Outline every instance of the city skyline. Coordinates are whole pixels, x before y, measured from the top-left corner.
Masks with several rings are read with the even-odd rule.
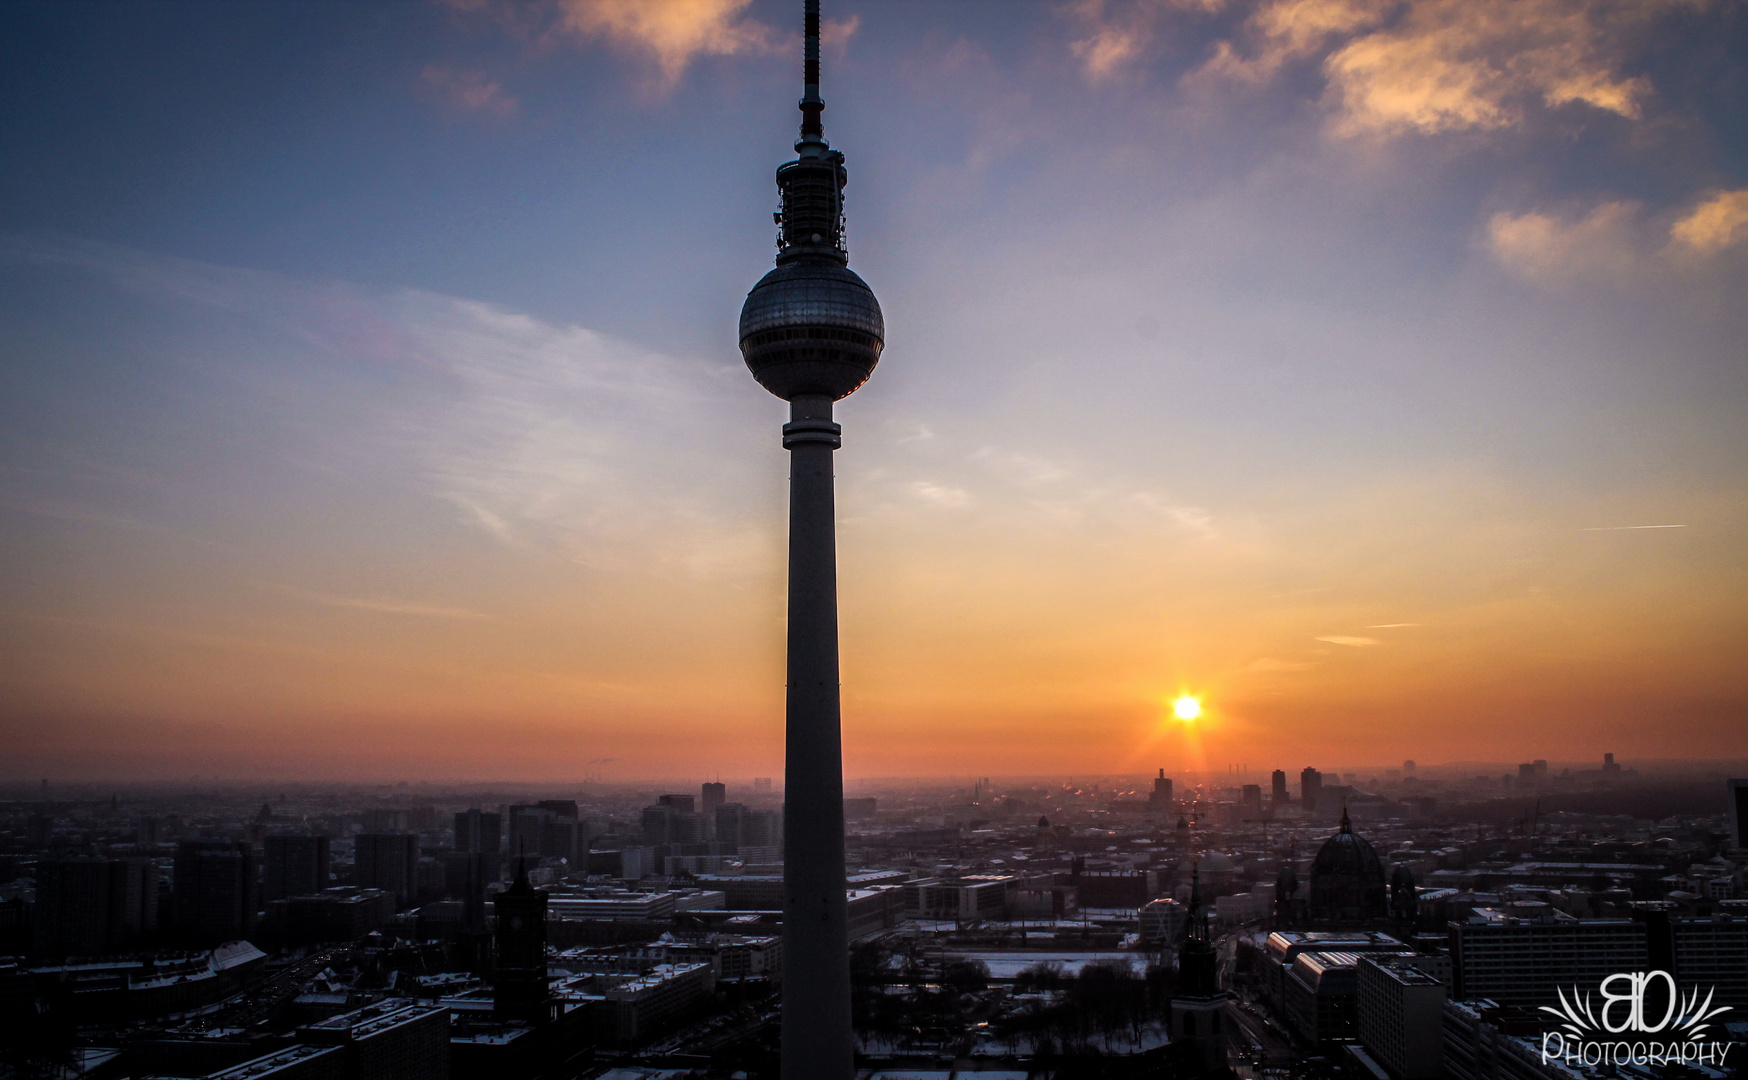
[[[846,776],[1217,774],[1226,761],[1304,763],[1747,758],[1747,384],[1748,152],[1740,94],[1748,19],[1728,4],[1526,4],[1491,22],[1464,5],[1418,0],[1394,23],[1358,2],[1266,0],[1249,4],[833,4],[827,29],[834,141],[856,149],[848,245],[894,326],[881,377],[841,407],[850,436],[838,456]],[[751,268],[770,256],[770,156],[793,124],[794,5],[714,0],[685,7],[570,0],[548,5],[116,6],[89,20],[43,5],[9,6],[0,213],[0,722],[6,783],[268,778],[574,780],[611,758],[660,775],[782,775],[782,409],[749,381],[729,341]],[[1203,704],[1193,722],[1171,715],[1183,694]],[[1294,12],[1326,29],[1294,37]]]

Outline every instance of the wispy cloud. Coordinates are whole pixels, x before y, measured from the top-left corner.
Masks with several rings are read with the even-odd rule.
[[[420,75],[421,84],[446,107],[466,114],[481,114],[503,119],[515,114],[519,106],[517,98],[505,90],[499,82],[478,71],[456,70],[443,65],[431,64],[424,68]]]
[[[461,608],[388,599],[361,597],[350,597],[316,593],[299,593],[312,601],[327,606],[360,610],[384,614],[425,618],[471,620],[486,620],[494,617],[485,613]]]
[[[1369,647],[1379,645],[1380,641],[1375,638],[1360,636],[1330,635],[1328,636],[1318,636],[1313,640],[1349,647]]]
[[[1549,282],[1586,278],[1617,278],[1633,269],[1637,256],[1634,233],[1638,204],[1628,201],[1612,201],[1601,204],[1579,217],[1564,217],[1537,211],[1518,214],[1499,212],[1489,218],[1486,229],[1487,244],[1496,261],[1525,279]]]
[[[1402,622],[1400,623],[1378,624],[1371,624],[1365,627],[1369,629],[1402,628],[1421,627],[1424,624],[1413,622]]]
[[[751,0],[556,0],[558,31],[585,40],[597,40],[651,60],[659,68],[661,85],[670,88],[678,82],[692,62],[701,56],[769,55],[795,49],[798,41],[797,27],[776,27],[745,14]],[[821,25],[822,41],[828,46],[846,41],[857,29],[858,19],[826,20]]]
[[[1295,661],[1269,656],[1253,659],[1237,670],[1242,673],[1266,673],[1300,671],[1310,670],[1316,667],[1315,663],[1307,661]]]
[[[1584,528],[1579,531],[1623,531],[1646,530],[1675,529],[1689,527],[1685,524],[1645,524],[1643,525],[1606,526]]]

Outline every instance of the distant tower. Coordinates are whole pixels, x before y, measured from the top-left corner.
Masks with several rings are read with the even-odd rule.
[[[1173,792],[1173,781],[1166,777],[1162,767],[1153,782],[1153,789],[1149,798],[1149,807],[1156,809],[1169,810],[1172,804]]]
[[[1312,767],[1306,767],[1301,774],[1301,801],[1304,812],[1309,816],[1315,812],[1322,788],[1322,774],[1316,769]]]
[[[828,147],[821,122],[818,0],[805,0],[803,117],[794,160],[779,167],[775,178],[781,194],[776,265],[749,293],[740,318],[740,351],[757,382],[791,404],[791,419],[783,428],[783,444],[791,453],[785,788],[781,1061],[782,1080],[847,1080],[855,1073],[848,949],[837,610],[833,452],[840,444],[841,428],[832,418],[832,403],[855,391],[872,373],[885,343],[881,308],[867,285],[848,268],[843,223],[844,155]]]
[[[706,782],[702,784],[699,811],[708,817],[714,814],[716,809],[726,804],[726,785],[719,782]]]
[[[1278,810],[1287,805],[1291,801],[1288,793],[1287,776],[1284,770],[1273,770],[1271,778],[1271,802],[1272,808]]]
[[[1218,988],[1218,958],[1199,884],[1199,871],[1193,869],[1191,894],[1186,926],[1186,935],[1179,953],[1177,985],[1170,1004],[1170,1024],[1172,1041],[1191,1044],[1199,1050],[1204,1069],[1211,1070],[1224,1065],[1225,1032],[1222,1027],[1222,1015],[1229,996]]]
[[[552,1009],[545,952],[546,940],[545,915],[549,894],[531,887],[522,858],[518,858],[514,883],[493,898],[497,922],[495,937],[496,954],[493,975],[494,1011],[505,1016],[537,1022],[552,1018]]]

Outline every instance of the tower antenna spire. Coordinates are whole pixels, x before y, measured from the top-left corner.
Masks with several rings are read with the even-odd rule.
[[[817,156],[830,146],[824,138],[821,117],[825,104],[820,95],[820,64],[819,60],[820,30],[819,0],[804,0],[804,93],[799,105],[802,115],[799,140],[796,145],[797,152],[806,156]]]

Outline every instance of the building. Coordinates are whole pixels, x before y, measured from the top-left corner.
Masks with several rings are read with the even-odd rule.
[[[739,847],[742,842],[745,817],[747,813],[746,807],[739,803],[725,803],[713,811],[714,835],[718,843],[725,849]]]
[[[1077,888],[1079,905],[1082,909],[1113,908],[1136,909],[1158,895],[1161,890],[1158,871],[1140,870],[1087,871],[1083,868],[1081,860],[1077,859],[1071,864],[1070,883]]]
[[[641,975],[622,981],[603,990],[597,1030],[603,1042],[622,1047],[638,1045],[700,1008],[711,998],[715,985],[712,965],[708,961],[658,965]]]
[[[327,836],[290,834],[267,836],[264,841],[262,900],[269,903],[291,897],[318,893],[330,887],[330,844]]]
[[[1173,803],[1173,781],[1165,775],[1162,767],[1154,779],[1148,802],[1149,808],[1164,811],[1170,811]]]
[[[1295,958],[1285,977],[1282,1004],[1288,1025],[1308,1043],[1351,1042],[1359,1039],[1358,1010],[1358,966],[1367,954],[1330,951],[1305,951]],[[1369,954],[1374,961],[1386,958],[1412,961],[1416,954],[1406,948],[1394,953]]]
[[[206,1074],[207,1080],[350,1080],[343,1049],[333,1046],[311,1046],[300,1043],[219,1071]]]
[[[591,889],[575,893],[560,892],[549,894],[546,910],[556,916],[569,919],[618,920],[661,922],[672,920],[677,909],[675,894],[668,892],[628,892],[610,889]]]
[[[846,821],[869,821],[876,819],[878,800],[873,797],[844,798],[843,803]]]
[[[1304,811],[1308,816],[1316,812],[1322,788],[1322,775],[1316,768],[1306,767],[1301,774],[1301,803]]]
[[[1149,902],[1138,909],[1142,945],[1151,948],[1169,948],[1180,939],[1187,925],[1188,909],[1174,899],[1157,899]]]
[[[1241,794],[1241,805],[1249,812],[1260,814],[1264,810],[1262,789],[1260,785],[1252,784],[1242,785]]]
[[[1397,1080],[1436,1080],[1443,1075],[1443,1012],[1447,988],[1438,978],[1414,966],[1414,961],[1361,955],[1356,964],[1357,1024],[1359,1042]]]
[[[1370,843],[1354,832],[1350,818],[1344,808],[1339,831],[1320,848],[1311,865],[1308,901],[1309,915],[1314,922],[1361,923],[1385,918],[1388,912],[1387,891],[1383,862]],[[1314,785],[1308,789],[1314,798],[1318,787]]]
[[[641,814],[642,839],[645,844],[660,845],[695,843],[702,840],[702,819],[692,808],[692,797],[688,795],[663,795],[657,804],[646,807]]]
[[[1540,1040],[1547,1029],[1546,1016],[1526,1007],[1507,1007],[1486,999],[1475,1001],[1447,1001],[1443,1008],[1443,1057],[1445,1076],[1452,1080],[1572,1080],[1579,1075],[1558,1061],[1542,1062]],[[1647,1078],[1657,1074],[1647,1072],[1636,1074]]]
[[[502,855],[502,820],[499,813],[471,809],[454,814],[454,849],[463,852],[474,852],[494,856]]]
[[[449,1080],[450,1026],[449,1010],[441,1005],[395,997],[381,1003],[331,1017],[298,1029],[297,1036],[305,1046],[338,1049],[345,1066],[346,1080]]]
[[[537,804],[513,805],[507,808],[509,855],[520,857],[564,859],[568,865],[577,866],[585,859],[588,848],[587,825],[579,819],[576,802],[568,800],[547,800]]]
[[[1274,809],[1278,810],[1288,805],[1291,801],[1288,793],[1287,778],[1285,771],[1276,769],[1271,773],[1271,805]]]
[[[1674,969],[1679,982],[1684,986],[1702,986],[1715,988],[1717,1003],[1729,1005],[1739,1013],[1748,1011],[1748,903],[1734,901],[1719,906],[1713,917],[1673,920],[1671,926]]]
[[[377,889],[393,895],[398,906],[404,908],[416,902],[418,893],[420,849],[417,834],[404,832],[360,833],[355,839],[354,860],[354,884],[361,889]]]
[[[1449,932],[1455,997],[1462,1000],[1488,998],[1502,1005],[1541,1006],[1557,1000],[1557,989],[1600,986],[1601,980],[1614,973],[1646,970],[1650,961],[1645,923],[1630,919],[1598,919],[1578,920],[1551,914],[1533,919],[1516,918],[1496,909],[1476,909],[1467,921],[1450,923]]]
[[[270,904],[268,910],[271,922],[287,945],[299,946],[356,941],[388,924],[397,909],[396,896],[384,890],[337,887],[313,894],[290,897]]]
[[[1726,781],[1727,813],[1732,845],[1736,849],[1748,848],[1748,779],[1730,779]]]
[[[245,842],[219,839],[196,839],[179,842],[173,866],[172,921],[176,933],[186,941],[209,945],[246,938],[254,931],[259,907],[258,863],[252,846]]]
[[[726,785],[720,782],[704,782],[701,787],[701,793],[699,803],[699,809],[706,819],[710,819],[718,808],[726,804]]]
[[[1387,934],[1374,931],[1347,932],[1311,931],[1275,931],[1266,939],[1263,950],[1266,959],[1259,978],[1264,997],[1278,1009],[1282,1008],[1286,976],[1299,955],[1308,952],[1339,952],[1353,954],[1398,954],[1410,950],[1404,942]]]
[[[148,941],[156,933],[158,912],[158,870],[152,860],[136,858],[118,859],[82,858],[44,858],[37,862],[33,952],[39,957],[98,956],[131,948]]]

